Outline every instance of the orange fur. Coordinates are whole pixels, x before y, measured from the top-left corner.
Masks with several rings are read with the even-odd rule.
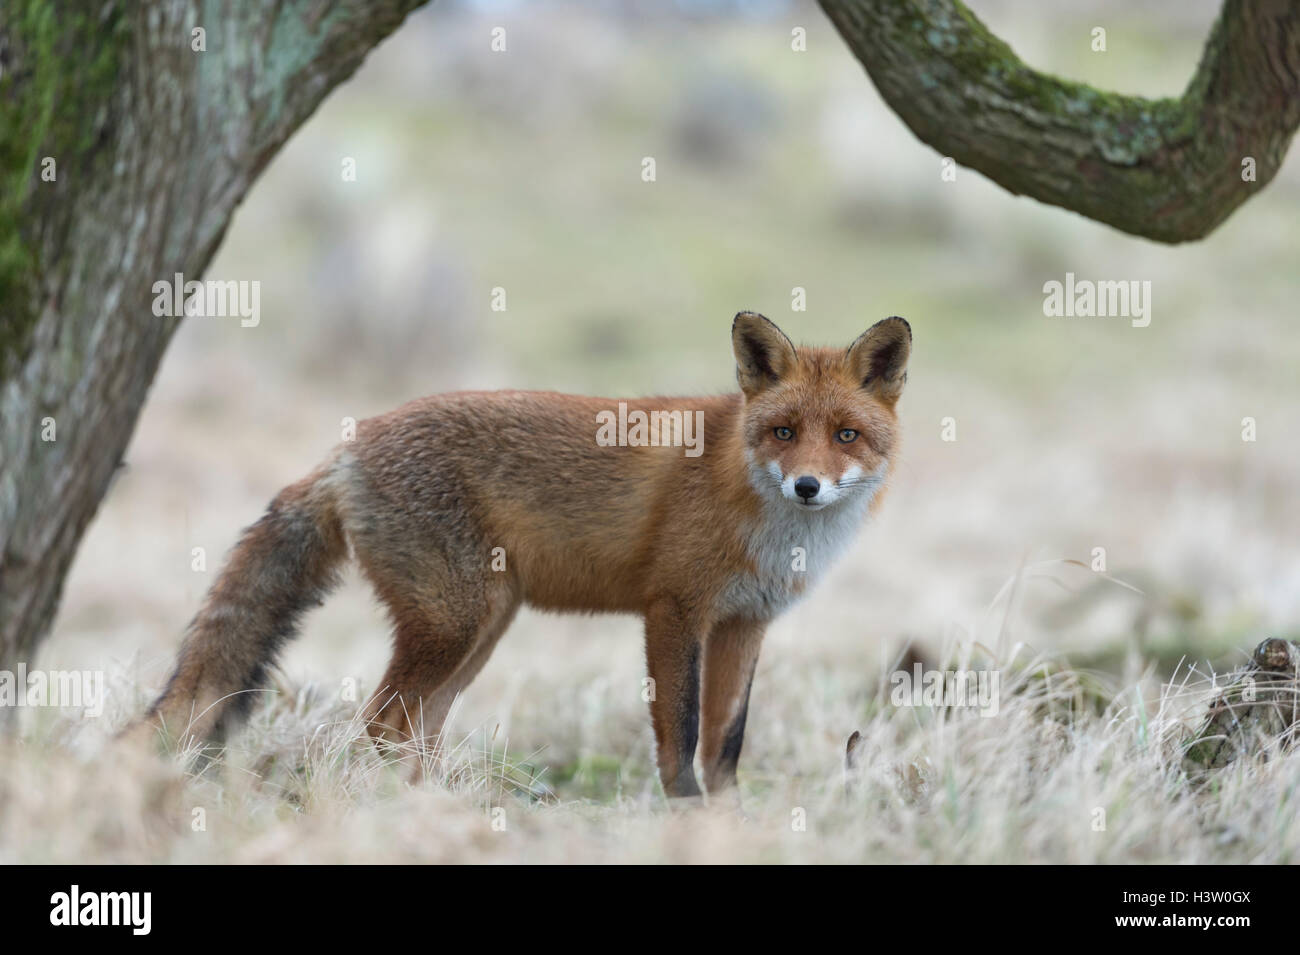
[[[902,389],[912,333],[904,320],[887,318],[845,349],[795,349],[776,326],[754,313],[739,313],[732,327],[740,393],[708,398],[648,398],[626,402],[631,410],[703,412],[703,452],[694,458],[673,446],[601,446],[596,440],[598,414],[616,409],[617,400],[537,392],[475,392],[429,396],[359,424],[356,440],[340,446],[319,472],[282,493],[262,520],[247,531],[190,629],[175,674],[149,715],[155,725],[207,737],[221,732],[232,703],[255,684],[305,607],[321,597],[349,547],[394,620],[394,654],[381,686],[363,710],[377,739],[435,739],[454,698],[476,675],[522,602],[545,610],[640,613],[645,619],[647,663],[655,692],[651,705],[661,781],[671,797],[699,794],[692,763],[700,738],[707,788],[716,792],[734,783],[753,672],[765,625],[821,572],[879,499],[898,440],[895,405]],[[799,478],[820,488],[811,499],[792,489]]]

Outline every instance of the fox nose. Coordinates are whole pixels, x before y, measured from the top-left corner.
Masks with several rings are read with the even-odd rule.
[[[796,481],[794,485],[794,491],[801,498],[805,500],[809,500],[818,494],[820,487],[818,480],[811,476],[801,476]]]

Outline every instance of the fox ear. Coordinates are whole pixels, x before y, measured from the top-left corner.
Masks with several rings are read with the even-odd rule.
[[[790,341],[776,325],[762,315],[752,312],[740,312],[735,317],[732,328],[733,349],[737,365],[737,378],[742,391],[746,397],[752,397],[781,380],[793,370],[796,360],[796,350]]]
[[[895,316],[878,322],[857,338],[847,350],[848,366],[863,388],[877,394],[886,401],[895,402],[901,394],[907,378],[906,368],[910,354],[912,335],[910,325],[903,318]]]

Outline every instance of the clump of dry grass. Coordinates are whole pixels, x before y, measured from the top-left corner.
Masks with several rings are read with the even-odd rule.
[[[968,666],[997,666],[1004,676],[998,715],[984,717],[969,709],[893,706],[886,695],[856,701],[839,691],[821,714],[795,708],[826,676],[812,672],[783,675],[773,721],[760,718],[742,763],[743,813],[729,805],[680,811],[666,806],[641,766],[616,766],[619,784],[592,796],[589,781],[552,780],[541,754],[516,749],[491,726],[448,741],[444,759],[423,761],[412,782],[411,754],[379,754],[349,706],[309,685],[279,687],[221,758],[193,769],[191,752],[168,761],[126,753],[108,744],[106,728],[68,716],[43,716],[0,749],[0,862],[1034,862],[1292,862],[1300,839],[1295,793],[1300,789],[1300,756],[1282,753],[1239,760],[1198,787],[1179,769],[1189,725],[1213,691],[1208,681],[1183,676],[1155,693],[1144,683],[1108,693],[1090,676],[1016,646],[999,660],[977,645],[966,645],[949,658]],[[864,740],[849,787],[835,755],[855,726]],[[124,707],[140,696],[125,670],[110,684]]]

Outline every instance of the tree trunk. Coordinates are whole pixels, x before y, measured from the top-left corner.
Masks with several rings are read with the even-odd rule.
[[[124,452],[153,376],[179,319],[154,315],[152,285],[178,273],[200,280],[243,196],[279,148],[336,85],[423,0],[211,0],[200,9],[179,0],[155,3],[7,0],[0,8],[0,669],[28,660],[50,625],[74,551]],[[206,52],[194,51],[195,27],[204,29]],[[41,178],[47,156],[54,161],[54,181]]]
[[[1030,69],[958,0],[820,0],[821,6],[865,68],[886,102],[921,140],[1007,189],[1081,214],[1133,234],[1172,244],[1204,237],[1275,176],[1300,121],[1300,5],[1290,0],[1227,0],[1208,40],[1199,66],[1182,98],[1153,100],[1104,92]],[[1244,178],[1246,159],[1253,160],[1253,178]]]
[[[181,0],[4,0],[0,6],[0,669],[28,660],[50,625],[76,545],[110,483],[178,318],[153,314],[154,283],[181,273],[187,281],[201,278],[244,194],[278,149],[315,108],[421,0],[205,0],[201,12]],[[1182,99],[1152,101],[1108,94],[1031,71],[956,0],[820,0],[892,107],[922,139],[1014,191],[1068,208],[1136,234],[1171,242],[1204,236],[1277,171],[1300,118],[1300,8],[1282,0],[1227,0],[1196,75]],[[1241,159],[1256,160],[1257,181],[1242,181]],[[204,30],[205,51],[194,50],[196,27]]]

